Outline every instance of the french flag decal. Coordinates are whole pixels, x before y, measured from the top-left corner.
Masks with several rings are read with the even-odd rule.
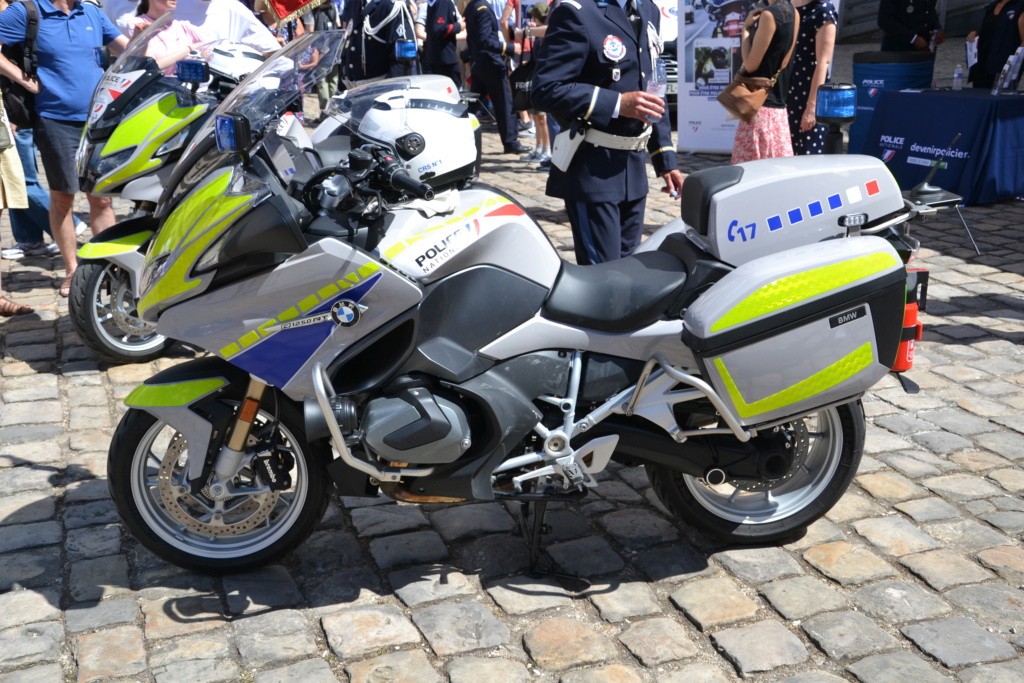
[[[872,196],[878,194],[880,190],[877,180],[872,180],[865,185],[867,192],[868,196]]]

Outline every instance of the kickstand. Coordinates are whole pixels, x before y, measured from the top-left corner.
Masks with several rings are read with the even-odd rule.
[[[977,255],[981,256],[981,252],[975,240],[971,230],[968,225],[961,211],[961,205],[957,204],[955,207],[957,213],[968,235],[977,254]]]
[[[518,513],[518,519],[522,534],[529,547],[530,555],[530,566],[528,574],[533,578],[539,578],[543,576],[550,576],[554,578],[573,585],[569,590],[573,592],[582,592],[591,586],[590,582],[577,575],[567,573],[559,570],[555,561],[546,551],[541,548],[541,538],[545,533],[550,533],[550,529],[544,522],[547,506],[547,500],[535,500],[532,525],[528,522],[530,501],[521,501]]]

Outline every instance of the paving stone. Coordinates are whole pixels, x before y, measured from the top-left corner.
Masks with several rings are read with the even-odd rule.
[[[931,451],[937,453],[948,453],[973,447],[971,441],[961,436],[943,431],[932,431],[915,434],[911,437],[914,442]]]
[[[953,589],[944,594],[946,598],[963,609],[982,627],[1000,633],[1019,633],[1024,631],[1024,593],[1008,586],[1000,584],[984,584],[973,586],[967,586]]]
[[[22,588],[31,588],[56,584],[60,584],[63,571],[60,555],[60,550],[57,546],[43,549],[0,555],[0,591]]]
[[[998,573],[1003,579],[1018,585],[1024,584],[1024,550],[1014,546],[998,546],[977,553],[977,558],[982,564]]]
[[[55,497],[45,492],[30,492],[21,494],[0,498],[0,525],[11,525],[45,521],[53,519],[55,515],[56,501]]]
[[[927,591],[916,583],[897,581],[885,581],[859,589],[850,596],[854,603],[862,611],[878,620],[893,624],[916,620],[934,618],[950,613],[950,607],[940,598]]]
[[[383,647],[419,644],[422,640],[419,633],[410,621],[397,606],[389,604],[351,609],[323,617],[321,622],[331,649],[343,659],[376,652]]]
[[[1009,659],[1018,655],[1014,647],[979,626],[971,618],[955,616],[940,620],[909,625],[902,628],[901,632],[922,650],[950,668]]]
[[[846,609],[849,604],[845,596],[830,587],[820,580],[806,575],[777,581],[761,586],[761,592],[784,618],[791,620],[800,620],[819,612]]]
[[[0,472],[0,496],[4,496],[32,490],[42,490],[48,493],[52,492],[52,488],[56,483],[56,472],[48,468],[15,467],[11,469]],[[1,443],[4,437],[0,437]]]
[[[141,673],[146,669],[147,661],[142,632],[136,625],[119,627],[98,632],[79,636],[77,642],[78,681],[82,683],[114,677]]]
[[[349,676],[351,683],[441,683],[441,676],[434,670],[423,651],[418,650],[396,652],[346,665],[345,669]]]
[[[550,529],[550,533],[544,535],[543,543],[552,543],[579,538],[594,534],[594,529],[584,518],[569,510],[551,510],[546,514],[545,523]]]
[[[841,528],[826,518],[820,518],[803,530],[802,536],[782,546],[787,550],[800,552],[814,546],[835,541],[844,540],[845,534]]]
[[[758,610],[758,605],[746,596],[732,580],[721,578],[711,578],[688,583],[670,595],[673,603],[687,615],[701,630],[706,631],[712,628],[753,618]]]
[[[632,488],[624,483],[612,480],[600,482],[598,486],[593,489],[593,493],[597,494],[602,498],[614,503],[637,504],[643,502],[643,497]]]
[[[948,683],[949,678],[939,673],[928,663],[916,656],[908,652],[896,652],[867,657],[849,666],[847,670],[863,683],[903,683],[909,681],[916,683]]]
[[[988,477],[994,480],[1005,489],[1013,493],[1018,493],[1024,490],[1024,472],[1018,469],[1012,469],[1008,468],[994,471],[988,473]]]
[[[706,556],[688,545],[674,545],[640,552],[635,559],[635,563],[648,578],[655,582],[674,583],[696,578],[705,577],[715,573],[716,568],[710,564]]]
[[[426,562],[442,562],[448,559],[448,551],[440,537],[435,531],[422,531],[375,539],[369,544],[371,554],[381,569],[388,569],[411,564],[420,564]]]
[[[1024,679],[1024,660],[1019,659],[1014,661],[976,666],[959,671],[957,675],[961,683],[1018,683]]]
[[[367,562],[357,540],[353,534],[333,529],[317,530],[291,554],[298,562],[295,575],[310,578],[335,575],[340,570],[366,566]]]
[[[316,654],[318,649],[307,619],[297,610],[279,610],[236,620],[233,624],[236,645],[240,654],[247,666],[259,668]]]
[[[902,475],[894,473],[883,472],[858,476],[855,481],[870,494],[880,500],[891,503],[896,503],[917,498],[921,498],[927,496],[927,491]]]
[[[586,592],[587,596],[598,610],[602,618],[610,622],[618,622],[632,617],[645,616],[662,612],[662,608],[656,596],[646,583],[640,582],[614,582],[612,583],[595,583]]]
[[[826,513],[826,517],[833,522],[842,523],[867,517],[875,517],[885,514],[885,508],[870,498],[853,491],[847,491],[833,507]]]
[[[42,662],[51,662],[56,660],[63,644],[64,630],[61,624],[55,620],[45,622],[22,625],[0,631],[0,667],[6,668]]]
[[[846,679],[827,673],[820,671],[812,671],[783,679],[781,683],[843,683]]]
[[[71,564],[69,589],[72,599],[76,601],[85,601],[98,600],[126,592],[129,588],[127,559],[119,554],[104,557],[78,561]]]
[[[295,664],[266,671],[256,674],[253,683],[293,683],[298,680],[307,683],[337,683],[338,679],[335,675],[326,661],[314,657]]]
[[[449,662],[447,667],[450,683],[479,683],[487,681],[506,683],[527,683],[530,679],[529,671],[522,663],[507,659],[474,657],[462,657]]]
[[[77,603],[68,608],[64,614],[66,630],[70,633],[77,633],[102,628],[116,624],[132,623],[137,619],[140,613],[138,605],[132,597],[113,600],[87,603]]]
[[[229,611],[235,614],[251,614],[272,608],[288,607],[303,603],[303,597],[288,571],[283,566],[273,565],[249,572],[224,576],[223,583]]]
[[[922,484],[945,498],[954,502],[960,502],[1001,495],[1003,492],[1000,488],[980,477],[964,474],[951,474],[938,477],[933,477],[922,480]]]
[[[964,452],[950,456],[950,461],[954,462],[963,469],[973,472],[982,473],[1000,467],[1006,467],[1011,464],[1006,459],[989,453],[979,452]]]
[[[95,558],[119,553],[121,549],[121,529],[119,525],[114,524],[105,526],[75,529],[68,532],[63,546],[68,554],[68,559],[72,561]]]
[[[210,595],[194,595],[142,602],[140,606],[145,618],[145,635],[148,642],[164,638],[170,638],[223,627],[226,621],[219,597]]]
[[[35,466],[60,461],[63,457],[59,443],[52,440],[44,440],[25,443],[17,443],[0,439],[0,467],[15,467],[24,465]]]
[[[0,630],[22,625],[60,619],[61,615],[59,593],[52,590],[15,590],[0,594]]]
[[[560,617],[553,617],[527,631],[523,639],[524,646],[527,652],[542,669],[559,671],[579,666],[601,663],[615,658],[618,654],[616,648],[608,638],[575,619]]]
[[[548,552],[563,572],[585,576],[598,576],[620,571],[626,565],[622,559],[602,537],[592,536],[576,540],[551,545],[546,548]]]
[[[723,653],[726,658],[733,662],[743,677],[781,667],[799,664],[809,659],[809,655],[801,640],[778,621],[768,620],[744,627],[729,629],[712,634],[712,640]]]
[[[1002,510],[1024,511],[1024,500],[1016,496],[1001,496],[985,501],[992,504],[994,508]]]
[[[406,505],[383,505],[354,508],[351,512],[352,524],[361,537],[371,537],[411,531],[430,524],[418,506]]]
[[[304,589],[307,604],[316,614],[327,614],[343,608],[380,602],[384,596],[391,593],[384,590],[376,571],[369,568],[342,570],[332,577],[321,578],[313,583],[307,583]]]
[[[0,528],[0,554],[27,548],[55,544],[61,542],[63,535],[60,524],[54,521],[5,526]]]
[[[959,513],[956,508],[940,498],[933,497],[914,500],[898,503],[894,507],[911,517],[915,522],[922,523],[950,519],[959,517]]]
[[[1009,540],[1003,535],[988,527],[973,520],[967,519],[929,524],[923,527],[924,531],[941,542],[945,548],[965,553],[972,553],[992,547],[1009,544]]]
[[[490,579],[517,574],[528,568],[530,564],[529,549],[521,537],[502,534],[498,534],[477,539],[466,544],[458,553],[459,564],[465,573],[477,575],[481,580]]]
[[[728,683],[737,679],[733,673],[727,674],[714,665],[705,663],[697,663],[686,666],[679,670],[658,677],[658,683]]]
[[[520,615],[570,605],[572,601],[565,589],[551,578],[532,578],[528,576],[518,576],[500,580],[485,589],[491,597],[508,615]]]
[[[238,666],[232,661],[233,650],[224,634],[207,633],[195,637],[164,641],[151,648],[150,653],[150,669],[158,683],[211,683],[228,680],[237,680],[239,672]]]
[[[678,531],[673,525],[658,514],[650,510],[644,509],[629,509],[618,511],[605,515],[598,520],[600,525],[616,540],[627,548],[638,549],[677,540],[679,536]]]
[[[517,528],[517,523],[499,503],[486,503],[454,506],[431,513],[431,523],[444,540],[450,542],[469,537],[492,533],[509,532]]]
[[[426,638],[437,656],[445,656],[506,645],[510,638],[510,631],[494,614],[488,607],[480,603],[471,601],[450,601],[416,610],[412,614],[413,621]]]
[[[644,666],[655,667],[673,661],[695,656],[699,650],[690,638],[685,628],[668,617],[657,617],[632,624],[620,634],[619,639]]]
[[[459,596],[471,595],[477,592],[477,586],[469,577],[449,566],[431,565],[396,571],[388,575],[388,579],[396,595],[407,605],[412,607],[434,601]]]
[[[880,455],[879,459],[908,478],[915,479],[927,476],[935,476],[941,474],[942,470],[932,465],[926,463],[918,459],[904,454],[897,453],[895,454]]]
[[[559,683],[642,683],[643,680],[637,672],[618,664],[613,664],[607,666],[575,671],[564,674],[559,679]]]
[[[942,591],[955,586],[980,582],[993,578],[993,574],[959,555],[948,550],[940,549],[922,553],[904,556],[900,561],[911,571],[922,578],[935,590]]]
[[[1017,434],[1003,431],[979,435],[975,440],[977,444],[981,447],[999,454],[1012,460],[1024,458],[1024,436]]]
[[[802,574],[803,570],[790,554],[778,548],[747,548],[716,553],[713,557],[729,571],[742,581],[756,585],[770,581]]]
[[[934,549],[940,546],[938,542],[920,530],[910,522],[900,517],[892,516],[859,520],[853,523],[854,528],[874,546],[886,554],[898,556]]]
[[[803,558],[828,577],[843,585],[855,585],[895,575],[895,571],[890,565],[867,549],[844,541],[838,541],[817,546],[806,551]]]
[[[801,626],[811,640],[829,656],[836,659],[861,657],[894,648],[898,645],[897,641],[890,635],[878,627],[871,619],[857,612],[847,611],[821,614],[803,621]]]
[[[44,681],[51,681],[58,682],[64,680],[64,674],[60,665],[56,664],[45,664],[6,673],[0,673],[0,683],[38,683]]]
[[[625,468],[616,473],[617,475],[624,480],[633,488],[639,490],[647,488],[651,485],[645,466]]]

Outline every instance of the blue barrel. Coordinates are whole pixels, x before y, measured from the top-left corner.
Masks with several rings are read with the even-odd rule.
[[[848,152],[854,154],[863,153],[865,137],[880,91],[884,90],[912,88],[927,89],[932,87],[935,55],[931,52],[867,52],[853,54],[853,79],[857,89],[857,120],[850,126]]]

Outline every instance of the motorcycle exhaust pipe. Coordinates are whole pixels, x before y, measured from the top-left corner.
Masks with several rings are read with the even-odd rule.
[[[710,468],[704,473],[703,480],[710,486],[718,486],[725,483],[727,479],[726,473],[721,468]]]

